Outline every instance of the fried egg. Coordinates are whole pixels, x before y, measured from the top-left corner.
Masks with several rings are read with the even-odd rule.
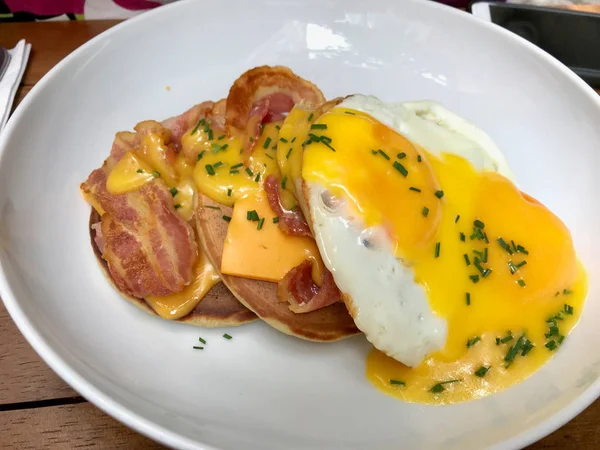
[[[380,389],[409,401],[440,402],[462,401],[488,394],[520,380],[540,366],[562,342],[578,318],[586,291],[585,275],[576,257],[569,231],[560,220],[536,200],[521,192],[512,181],[512,175],[503,154],[483,131],[433,101],[387,104],[371,96],[353,95],[311,123],[303,157],[301,176],[313,233],[325,265],[331,272],[357,325],[377,350],[368,359],[367,377]]]

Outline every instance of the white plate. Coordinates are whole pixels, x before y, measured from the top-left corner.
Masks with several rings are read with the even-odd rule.
[[[47,363],[74,388],[105,411],[144,434],[171,446],[211,449],[357,449],[512,447],[522,446],[545,435],[572,418],[598,396],[600,369],[600,294],[596,280],[600,279],[600,242],[596,237],[600,220],[600,100],[594,92],[558,62],[517,37],[464,13],[429,2],[365,0],[235,0],[225,1],[178,2],[115,27],[74,52],[39,82],[13,115],[0,143],[0,294],[19,328]],[[580,324],[553,360],[527,381],[490,398],[445,408],[402,403],[375,390],[364,377],[364,361],[368,347],[362,336],[335,344],[311,344],[284,336],[260,323],[228,330],[203,330],[157,319],[126,303],[104,279],[90,247],[87,228],[89,209],[78,193],[78,184],[107,157],[114,133],[147,118],[162,119],[181,112],[196,102],[224,97],[232,81],[245,70],[261,64],[284,64],[318,84],[328,97],[358,92],[375,94],[386,100],[436,99],[487,131],[505,152],[522,188],[557,212],[572,230],[577,249],[590,275],[590,294]],[[192,350],[200,335],[209,342],[203,352]],[[235,337],[230,342],[221,337],[224,331]]]

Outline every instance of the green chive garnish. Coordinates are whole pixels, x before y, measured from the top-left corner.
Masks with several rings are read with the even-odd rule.
[[[412,187],[409,187],[409,190],[417,192],[419,192],[420,194],[421,190],[421,189],[414,187],[410,186]]]
[[[279,139],[279,140],[284,143],[288,143],[288,140],[282,137]]]
[[[438,258],[440,254],[440,249],[441,243],[439,242],[437,242],[435,246],[435,250],[434,254],[435,258]]]
[[[256,210],[250,210],[252,211],[247,211],[247,220],[252,221],[259,221],[259,216]]]
[[[193,346],[193,349],[199,350],[203,350],[204,348],[205,347],[197,346]]]
[[[429,208],[425,207],[424,207],[422,211],[422,215],[425,217],[427,217],[429,212]]]
[[[555,341],[553,340],[549,340],[545,345],[546,348],[550,351],[554,351],[557,347],[557,345]]]
[[[160,173],[158,171],[154,170],[151,174],[156,178],[160,177]]]
[[[217,168],[221,166],[222,165],[224,164],[220,161],[217,162],[212,165],[214,166],[212,167]]]
[[[438,383],[431,388],[429,392],[436,393],[440,393],[444,391],[445,390],[444,385],[462,381],[463,380],[456,379],[455,380],[451,380]]]
[[[476,336],[473,338],[468,340],[466,345],[468,349],[469,348],[471,347],[481,340],[481,338],[480,336]]]
[[[421,155],[418,155],[417,157],[417,161],[420,162],[422,161],[422,159]]]
[[[266,219],[262,218],[258,221],[257,228],[257,230],[261,230],[263,226],[265,220]]]
[[[260,178],[260,173],[257,173],[255,178],[254,180],[255,182],[259,182]]]
[[[390,160],[390,158],[383,150],[379,149],[376,151],[383,156],[386,160]]]
[[[574,311],[574,310],[573,306],[566,304],[564,306],[564,312],[569,315],[573,315]]]
[[[290,148],[286,154],[286,159],[289,159],[289,157],[293,149],[293,148],[294,147]]]
[[[223,336],[225,339],[230,340],[232,339],[232,336],[226,333]]]
[[[292,137],[291,143],[294,143],[296,139],[296,135],[293,139]]]
[[[357,115],[354,113],[349,111],[345,111],[345,114],[353,115]]]
[[[444,196],[444,192],[441,190],[439,190],[435,192],[435,196],[439,199],[440,199]]]
[[[466,237],[464,233],[460,232],[459,237],[460,235],[460,239],[463,243],[464,241],[465,243]]]
[[[205,125],[205,123],[206,123],[204,118],[200,119],[199,119],[197,123],[193,129],[191,133],[191,135],[194,135],[197,131],[199,127]]]
[[[463,255],[467,266],[470,266],[471,263],[469,258],[468,254],[465,254]]]
[[[231,217],[226,215],[224,215],[223,214],[222,219],[228,222],[230,222],[231,221]]]
[[[216,139],[220,140],[224,139],[226,136],[225,135],[221,135]]]
[[[399,171],[405,178],[408,174],[408,172],[404,166],[397,161],[394,161],[393,166],[397,171]]]
[[[390,385],[403,386],[407,385],[406,384],[405,382],[398,380],[390,379]]]
[[[203,207],[210,209],[217,210],[219,210],[220,212],[220,207],[217,206],[207,205]]]
[[[212,165],[208,164],[204,166],[208,174],[211,176],[215,175],[215,172]]]
[[[283,179],[281,184],[283,189],[286,189],[287,177],[287,175],[285,175]]]
[[[310,122],[314,116],[314,115],[312,112],[308,117],[307,121],[308,120]]]
[[[232,189],[228,189],[227,192],[227,196],[230,197],[231,197],[232,193]]]
[[[479,275],[473,275],[469,276],[469,277],[473,283],[477,283],[479,280]]]
[[[310,129],[319,130],[323,130],[327,129],[327,125],[325,124],[312,124],[310,128]]]
[[[469,292],[467,292],[466,295],[466,303],[468,307],[471,303],[471,297]]]
[[[177,209],[181,208],[181,204],[176,204],[175,203],[174,208]]]
[[[239,170],[230,170],[229,173],[232,174],[239,174]]]
[[[199,337],[199,342],[203,343],[201,344],[206,344],[206,341],[201,337]]]
[[[271,142],[271,138],[269,137],[267,137],[263,145],[263,148],[266,149],[268,148]]]
[[[145,172],[141,169],[137,169],[137,171],[135,172],[139,173],[143,173]]]
[[[486,375],[489,370],[490,370],[491,366],[486,368],[485,366],[482,366],[474,372],[475,376],[482,378]]]
[[[250,168],[246,168],[245,170],[247,174],[251,177],[255,176],[254,175],[251,169]]]
[[[455,219],[455,223],[457,223],[459,221],[460,217],[460,215],[457,215]]]
[[[525,281],[523,279],[519,279],[518,281],[517,279],[517,283],[522,287],[525,287],[526,285]]]
[[[517,252],[522,253],[528,255],[529,253],[523,246],[519,245],[516,246]]]
[[[236,164],[232,166],[231,165],[231,169],[235,169],[239,168],[243,166],[243,163],[239,163],[237,164]]]
[[[278,223],[280,219],[279,217],[274,217],[272,220],[274,224]]]
[[[402,152],[397,154],[397,159],[402,159],[406,157],[406,153]]]
[[[568,289],[564,289],[563,292],[564,295],[569,295],[573,292],[572,291]]]
[[[174,187],[172,188],[170,188],[170,192],[173,198],[174,197],[177,195],[178,191],[178,189]]]

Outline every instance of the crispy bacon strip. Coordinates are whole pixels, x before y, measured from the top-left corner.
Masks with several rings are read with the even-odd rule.
[[[226,118],[226,127],[244,131],[248,141],[245,148],[246,158],[250,155],[259,135],[261,124],[283,119],[288,112],[297,104],[301,104],[309,108],[313,108],[325,101],[323,94],[314,84],[297,76],[289,68],[278,66],[262,66],[247,71],[235,81],[230,90],[227,99],[225,118]]]
[[[312,233],[304,216],[299,209],[290,210],[284,209],[280,199],[279,186],[279,180],[273,175],[268,175],[264,182],[264,188],[267,194],[268,201],[271,208],[279,217],[278,225],[282,232],[289,235],[312,237]]]
[[[86,182],[82,184],[82,191],[94,197],[104,212],[101,219],[101,233],[96,229],[96,240],[101,236],[102,245],[99,245],[115,283],[121,291],[139,298],[167,295],[181,290],[192,281],[193,275],[192,271],[197,253],[196,241],[193,230],[177,213],[174,208],[171,195],[163,181],[159,179],[153,180],[137,191],[121,195],[110,195],[106,189],[107,163],[103,167],[92,172]]]
[[[322,286],[320,287],[313,282],[311,272],[311,262],[307,260],[289,271],[283,279],[278,284],[278,296],[280,301],[289,303],[289,307],[291,311],[298,314],[311,312],[325,307],[335,303],[341,300],[340,292],[334,282],[332,274],[326,268],[323,274]]]

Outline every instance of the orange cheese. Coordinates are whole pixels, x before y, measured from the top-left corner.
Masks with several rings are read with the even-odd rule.
[[[261,190],[253,195],[240,199],[235,203],[224,246],[224,251],[221,266],[221,272],[230,275],[275,282],[279,281],[292,269],[308,259],[312,262],[312,277],[316,284],[320,285],[323,271],[323,264],[315,242],[311,238],[285,235],[273,221],[276,216],[270,208],[265,191]],[[260,219],[264,219],[261,226],[258,230],[260,222],[248,220],[247,215],[249,211],[256,211]]]

